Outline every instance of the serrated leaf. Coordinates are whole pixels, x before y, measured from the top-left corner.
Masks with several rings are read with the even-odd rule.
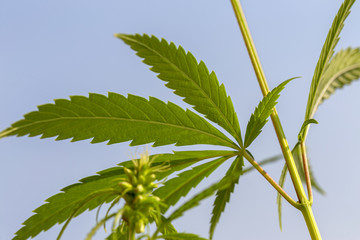
[[[340,50],[331,60],[327,66],[322,77],[321,77],[314,99],[314,103],[311,109],[309,117],[313,117],[318,107],[324,100],[329,98],[331,94],[333,94],[335,90],[343,87],[346,85],[351,84],[354,80],[358,80],[360,77],[360,48],[349,48],[344,50]]]
[[[223,179],[224,181],[228,179],[230,177],[234,177],[233,182],[231,182],[229,186],[227,188],[220,190],[217,191],[216,196],[214,203],[214,207],[212,213],[212,217],[210,223],[211,223],[210,228],[210,237],[208,238],[212,239],[214,234],[215,228],[227,203],[229,202],[231,193],[234,191],[234,186],[238,183],[241,173],[242,175],[243,163],[243,158],[241,157],[237,157],[233,162]]]
[[[219,85],[218,79],[213,71],[210,74],[204,62],[199,63],[191,53],[187,52],[180,46],[177,48],[174,43],[168,43],[165,39],[160,40],[153,36],[143,35],[134,35],[116,34],[115,36],[123,40],[126,44],[130,45],[132,49],[136,51],[139,57],[144,58],[143,62],[148,65],[152,66],[151,70],[158,74],[159,79],[167,82],[166,86],[171,89],[175,90],[174,93],[184,98],[183,100],[187,103],[194,106],[194,109],[200,113],[204,114],[206,118],[218,124],[231,134],[241,146],[242,144],[239,122],[231,100],[227,95],[223,84]]]
[[[153,146],[160,146],[175,143],[179,146],[198,144],[208,144],[219,145],[237,148],[236,144],[234,143],[223,134],[204,119],[189,110],[185,111],[176,105],[170,102],[166,104],[158,99],[152,97],[148,100],[134,95],[128,95],[128,98],[116,93],[109,93],[108,97],[98,94],[90,94],[88,98],[81,96],[72,96],[70,100],[61,99],[55,100],[55,104],[48,104],[39,106],[37,111],[25,115],[23,119],[13,124],[12,127],[0,133],[0,138],[13,135],[22,136],[26,135],[33,136],[42,135],[41,138],[53,137],[57,136],[56,140],[60,140],[72,138],[72,142],[92,138],[92,143],[97,143],[109,140],[108,144],[123,142],[132,140],[131,145],[139,145],[154,142]]]
[[[36,236],[42,231],[46,231],[56,224],[64,222],[71,216],[78,205],[95,193],[104,189],[115,187],[121,178],[125,176],[122,168],[117,167],[105,170],[103,175],[101,172],[97,175],[81,179],[80,182],[69,186],[61,190],[62,192],[51,197],[46,200],[47,203],[34,210],[35,214],[28,219],[23,223],[24,227],[17,231],[13,240],[25,240]],[[78,210],[74,216],[77,216],[86,210],[91,210],[104,203],[109,202],[115,198],[117,194],[104,194],[93,198],[89,201],[88,201],[80,208]]]
[[[169,234],[158,236],[156,239],[176,240],[206,240],[205,238],[199,237],[199,236],[195,234],[183,233],[175,233],[173,234]]]
[[[61,192],[47,199],[47,203],[36,209],[35,214],[25,221],[24,226],[16,234],[18,235],[13,239],[22,240],[34,237],[42,231],[46,231],[56,224],[66,221],[71,215],[78,204],[94,193],[103,189],[115,187],[121,178],[125,177],[122,167],[113,167],[101,171],[96,175],[81,179],[80,182],[69,186],[62,189]],[[169,165],[168,171],[158,173],[156,176],[158,180],[164,178],[174,172],[187,167],[201,160],[222,156],[233,156],[236,152],[228,151],[220,151],[214,150],[212,151],[181,151],[170,154],[158,154],[150,156],[154,166],[166,163]],[[79,215],[87,209],[91,210],[99,206],[104,203],[112,201],[117,195],[112,196],[102,197],[95,198],[88,202],[74,216]],[[134,167],[132,161],[127,161],[120,164],[131,169]]]
[[[182,172],[176,177],[169,180],[165,182],[163,186],[155,190],[153,194],[157,196],[169,207],[176,204],[180,198],[186,195],[190,190],[198,185],[203,179],[207,177],[218,167],[230,157],[226,156],[227,157],[222,157],[195,167],[190,170]]]
[[[310,89],[306,111],[305,120],[313,117],[314,109],[316,102],[317,98],[316,98],[320,81],[323,76],[325,71],[328,67],[329,62],[334,53],[335,46],[336,46],[339,40],[339,36],[342,29],[345,21],[350,12],[350,7],[354,4],[355,0],[345,0],[339,9],[330,29],[327,36],[318,61],[315,70]]]
[[[247,126],[245,135],[244,146],[246,149],[254,141],[257,136],[261,133],[262,129],[268,120],[267,120],[271,114],[275,105],[278,103],[276,101],[279,97],[281,92],[284,88],[287,83],[294,79],[294,77],[283,82],[266,95],[260,102],[251,116]]]
[[[230,177],[226,179],[223,179],[219,182],[214,184],[197,194],[189,200],[187,201],[170,214],[170,215],[165,222],[164,220],[161,225],[158,228],[154,235],[155,235],[167,224],[180,217],[184,214],[183,213],[199,205],[200,201],[201,201],[211,196],[215,193],[215,191],[224,189],[229,187],[230,184],[234,181],[234,177]]]
[[[151,162],[152,162],[151,166],[157,166],[162,165],[166,167],[164,170],[156,173],[156,180],[160,180],[168,176],[174,172],[179,171],[201,161],[207,159],[225,156],[231,157],[239,154],[235,151],[211,150],[203,150],[201,151],[174,151],[173,154],[158,154],[150,156]],[[126,167],[131,169],[133,164],[131,160],[120,164],[119,165]]]

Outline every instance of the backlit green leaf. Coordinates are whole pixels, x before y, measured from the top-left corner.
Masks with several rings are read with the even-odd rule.
[[[37,235],[42,231],[46,231],[56,224],[64,222],[71,216],[80,203],[84,203],[84,201],[95,193],[105,189],[116,187],[119,181],[125,177],[122,167],[114,167],[98,172],[98,175],[91,176],[80,180],[80,182],[61,189],[62,192],[55,195],[46,200],[47,203],[36,209],[34,215],[24,222],[25,226],[18,231],[14,239],[19,240],[24,240]],[[158,154],[150,156],[154,166],[167,164],[169,170],[155,174],[158,180],[166,177],[172,173],[180,170],[200,161],[205,159],[223,156],[233,156],[236,152],[228,151],[181,151],[170,154]],[[117,195],[109,194],[92,198],[74,214],[75,218],[87,209],[91,210],[99,206],[104,203],[111,202]],[[132,161],[127,161],[120,164],[126,167],[132,169],[133,165]]]
[[[264,97],[260,102],[251,116],[247,126],[245,135],[244,146],[246,148],[254,141],[257,136],[261,133],[262,129],[268,120],[267,120],[271,114],[275,105],[277,104],[276,100],[280,97],[280,93],[284,88],[287,83],[294,79],[293,77],[292,79],[290,79],[285,81],[275,88]]]
[[[220,190],[218,190],[216,194],[216,198],[214,202],[214,207],[212,213],[212,217],[210,223],[211,223],[210,230],[210,239],[212,239],[217,224],[220,219],[221,215],[224,210],[226,205],[230,200],[230,196],[231,194],[234,190],[235,184],[237,184],[240,176],[242,174],[243,164],[243,158],[241,157],[237,157],[233,162],[223,179],[225,182],[228,178],[233,177],[233,180],[227,188]]]
[[[359,79],[360,75],[360,48],[349,48],[344,50],[339,51],[331,60],[327,66],[321,79],[314,99],[314,103],[311,109],[310,117],[313,117],[318,107],[325,99],[329,98],[331,94],[333,94],[336,89],[344,87],[346,85],[351,84],[355,80]]]
[[[213,195],[215,191],[220,190],[222,190],[228,188],[236,178],[236,176],[232,176],[223,179],[217,183],[214,184],[197,194],[189,200],[187,201],[170,214],[170,215],[165,222],[164,220],[161,225],[156,232],[157,232],[167,224],[180,217],[184,214],[183,213],[195,207],[204,199]]]
[[[117,184],[124,176],[123,170],[119,167],[108,169],[98,173],[99,175],[92,176],[80,180],[80,182],[69,186],[61,190],[62,192],[51,197],[46,200],[47,203],[34,210],[35,214],[28,219],[23,223],[24,227],[17,231],[14,240],[25,240],[36,236],[42,231],[46,231],[56,224],[64,222],[73,214],[75,209],[80,208],[74,216],[77,216],[86,210],[91,210],[97,207],[103,203],[112,201],[116,196],[116,194],[100,194],[97,196],[93,196],[95,193],[108,188],[113,188],[117,186]],[[81,208],[78,204],[83,204]],[[88,199],[88,201],[83,201]]]
[[[134,35],[116,34],[117,37],[123,40],[126,44],[130,45],[133,50],[137,51],[137,55],[144,59],[143,62],[148,65],[152,66],[151,70],[157,73],[160,79],[167,82],[166,86],[171,89],[175,90],[174,93],[184,98],[185,102],[193,106],[196,111],[205,115],[210,120],[218,124],[226,130],[237,140],[240,145],[242,144],[239,122],[231,100],[227,95],[223,84],[219,85],[218,80],[214,72],[209,72],[203,61],[198,62],[190,52],[186,52],[181,46],[177,48],[174,43],[168,43],[165,39],[160,40],[153,36],[143,35]]]
[[[174,172],[179,171],[201,161],[207,159],[221,157],[225,156],[230,157],[237,155],[236,151],[211,150],[206,150],[204,151],[176,151],[172,154],[157,154],[150,157],[152,162],[151,166],[157,166],[161,165],[167,167],[164,170],[156,173],[156,179],[160,180],[168,176]],[[133,165],[131,161],[127,161],[120,164],[120,165],[131,169]]]
[[[223,157],[217,159],[200,165],[195,167],[190,170],[185,171],[181,173],[176,177],[169,180],[165,182],[163,186],[155,190],[153,194],[158,196],[169,207],[176,204],[180,198],[186,195],[190,190],[198,185],[203,179],[207,177],[218,167],[231,156]]]
[[[170,102],[167,104],[151,96],[149,100],[133,95],[128,95],[128,98],[116,93],[109,93],[108,97],[98,94],[90,94],[89,98],[81,96],[72,96],[70,100],[61,99],[55,100],[55,104],[48,104],[39,106],[38,111],[25,114],[24,119],[15,123],[8,129],[0,133],[0,138],[13,135],[22,136],[29,134],[29,136],[35,136],[39,135],[43,138],[53,137],[57,136],[56,140],[60,140],[72,138],[72,141],[77,141],[92,138],[92,143],[97,143],[106,141],[110,144],[133,140],[130,145],[139,145],[154,142],[153,146],[160,146],[175,143],[179,146],[198,144],[209,144],[226,146],[237,148],[236,144],[234,143],[223,134],[204,119],[189,110],[185,111],[176,105]]]
[[[323,91],[318,89],[321,80],[326,70],[328,69],[330,60],[334,53],[334,49],[337,44],[339,40],[339,36],[342,29],[345,21],[350,12],[350,7],[354,4],[355,0],[345,0],[339,9],[337,14],[328,33],[317,64],[315,70],[312,81],[310,89],[306,111],[305,120],[312,118],[318,104],[318,97],[320,96],[317,94]]]

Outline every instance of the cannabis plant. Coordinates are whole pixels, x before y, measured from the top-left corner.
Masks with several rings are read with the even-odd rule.
[[[214,72],[209,70],[203,61],[199,61],[182,47],[166,40],[145,34],[114,34],[130,47],[171,90],[194,109],[185,109],[175,103],[163,101],[154,97],[145,98],[130,94],[126,96],[112,91],[106,95],[91,93],[87,96],[72,96],[68,99],[57,99],[52,103],[39,106],[37,111],[30,112],[0,133],[0,138],[11,136],[25,136],[77,141],[91,139],[91,143],[117,144],[130,141],[130,146],[150,144],[154,147],[175,144],[174,148],[197,145],[200,150],[184,149],[170,153],[143,155],[138,159],[122,162],[117,166],[103,170],[92,176],[81,179],[79,183],[63,188],[61,192],[47,199],[45,204],[34,210],[35,214],[25,221],[13,239],[19,240],[32,238],[58,224],[64,224],[57,238],[59,239],[72,219],[89,210],[99,209],[103,205],[109,205],[106,213],[89,232],[87,239],[91,239],[96,232],[109,221],[113,222],[108,239],[204,239],[194,234],[178,232],[172,222],[206,198],[215,195],[210,221],[209,238],[213,239],[216,227],[228,203],[236,185],[248,171],[257,170],[262,176],[278,193],[277,201],[280,227],[282,227],[281,214],[283,199],[301,213],[307,226],[311,239],[322,239],[312,210],[314,189],[323,192],[315,180],[307,157],[306,142],[311,124],[318,124],[315,114],[319,106],[338,89],[360,78],[360,48],[349,48],[334,52],[341,30],[355,0],[345,0],[340,7],[327,36],[314,72],[306,106],[304,121],[300,126],[294,146],[289,146],[275,106],[284,88],[298,80],[294,76],[270,90],[259,60],[242,8],[238,0],[230,0],[248,51],[263,97],[249,118],[247,126],[241,127],[232,100]],[[260,162],[257,157],[258,153],[249,149],[258,139],[269,118],[271,120],[284,158],[274,157]],[[229,166],[222,178],[179,205],[179,200],[187,195],[218,168],[227,162]],[[282,160],[284,165],[278,182],[263,169],[265,164]],[[289,174],[296,196],[292,197],[284,188],[285,178]],[[244,168],[244,162],[251,163],[251,168]]]

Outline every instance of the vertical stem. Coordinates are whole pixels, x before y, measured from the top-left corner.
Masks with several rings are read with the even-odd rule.
[[[302,206],[301,212],[302,212],[308,228],[310,234],[313,240],[321,240],[320,232],[319,231],[314,217],[312,212],[311,205],[307,198],[298,172],[290,149],[285,136],[276,108],[274,106],[271,116],[272,122],[287,165],[294,187],[300,203]],[[246,46],[256,75],[262,92],[265,97],[269,93],[269,88],[257,54],[256,49],[251,36],[250,31],[248,26],[239,0],[231,0],[232,5]]]
[[[131,221],[128,226],[128,240],[135,240],[135,232],[134,225]]]
[[[246,21],[245,16],[241,7],[239,0],[231,0],[232,5],[240,27],[248,52],[250,58],[262,92],[265,97],[270,91],[263,71],[261,65],[256,49],[251,36],[249,28]],[[271,117],[277,137],[279,142],[293,182],[298,198],[300,202],[305,202],[306,198],[306,195],[301,182],[300,177],[296,168],[290,148],[288,144],[280,122],[276,108],[274,107],[272,112]]]
[[[322,239],[316,222],[312,211],[311,203],[309,201],[307,204],[303,204],[301,209],[300,209],[302,213],[309,231],[312,240],[320,240]]]

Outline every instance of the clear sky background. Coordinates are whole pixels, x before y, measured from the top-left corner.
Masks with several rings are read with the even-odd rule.
[[[114,37],[113,33],[148,33],[172,41],[193,53],[198,60],[203,60],[210,70],[214,70],[232,98],[243,132],[250,115],[262,97],[251,66],[229,1],[207,0],[177,1],[161,0],[121,1],[117,0],[97,1],[93,0],[33,1],[16,0],[10,1],[0,0],[0,128],[4,129],[41,104],[49,103],[58,98],[67,98],[72,95],[86,95],[90,92],[105,94],[110,91],[124,94],[131,93],[145,97],[154,96],[165,101],[170,100],[185,108],[189,107],[173,94],[141,61],[128,46]],[[329,28],[342,1],[332,0],[306,0],[298,1],[278,0],[274,1],[242,1],[255,43],[271,88],[288,78],[299,76],[303,78],[292,81],[283,92],[279,100],[278,111],[291,147],[296,143],[296,137],[303,120],[310,82],[322,46]],[[124,143],[109,146],[104,143],[90,145],[89,140],[73,143],[67,140],[57,142],[52,139],[19,138],[12,137],[0,140],[0,240],[9,240],[22,224],[45,199],[57,193],[60,189],[100,170],[111,167],[145,149],[141,146],[133,148]],[[315,175],[328,195],[324,196],[315,193],[314,211],[323,239],[332,240],[342,239],[353,240],[360,239],[360,209],[358,203],[360,196],[359,155],[360,83],[356,82],[351,86],[339,91],[322,105],[315,116],[320,123],[311,127],[308,139],[309,156]],[[283,233],[278,226],[275,190],[255,171],[241,178],[216,230],[215,239],[255,239],[300,240],[309,239],[305,223],[300,213],[285,202],[283,212]],[[174,224],[181,231],[196,233],[204,237],[208,236],[211,207],[214,198],[209,198]],[[346,22],[337,50],[351,46],[360,46],[360,4],[356,2]],[[250,149],[258,160],[281,153],[271,124],[267,124],[263,132]],[[82,239],[95,222],[95,213],[91,212],[73,220],[62,239]],[[203,188],[219,179],[226,170],[226,166],[220,168],[198,189]],[[283,163],[279,162],[265,168],[274,178],[278,180]],[[60,229],[56,227],[37,236],[37,240],[55,239]],[[168,152],[176,147],[150,148],[151,153]],[[295,199],[289,180],[286,187]],[[94,239],[104,239],[101,231]]]

